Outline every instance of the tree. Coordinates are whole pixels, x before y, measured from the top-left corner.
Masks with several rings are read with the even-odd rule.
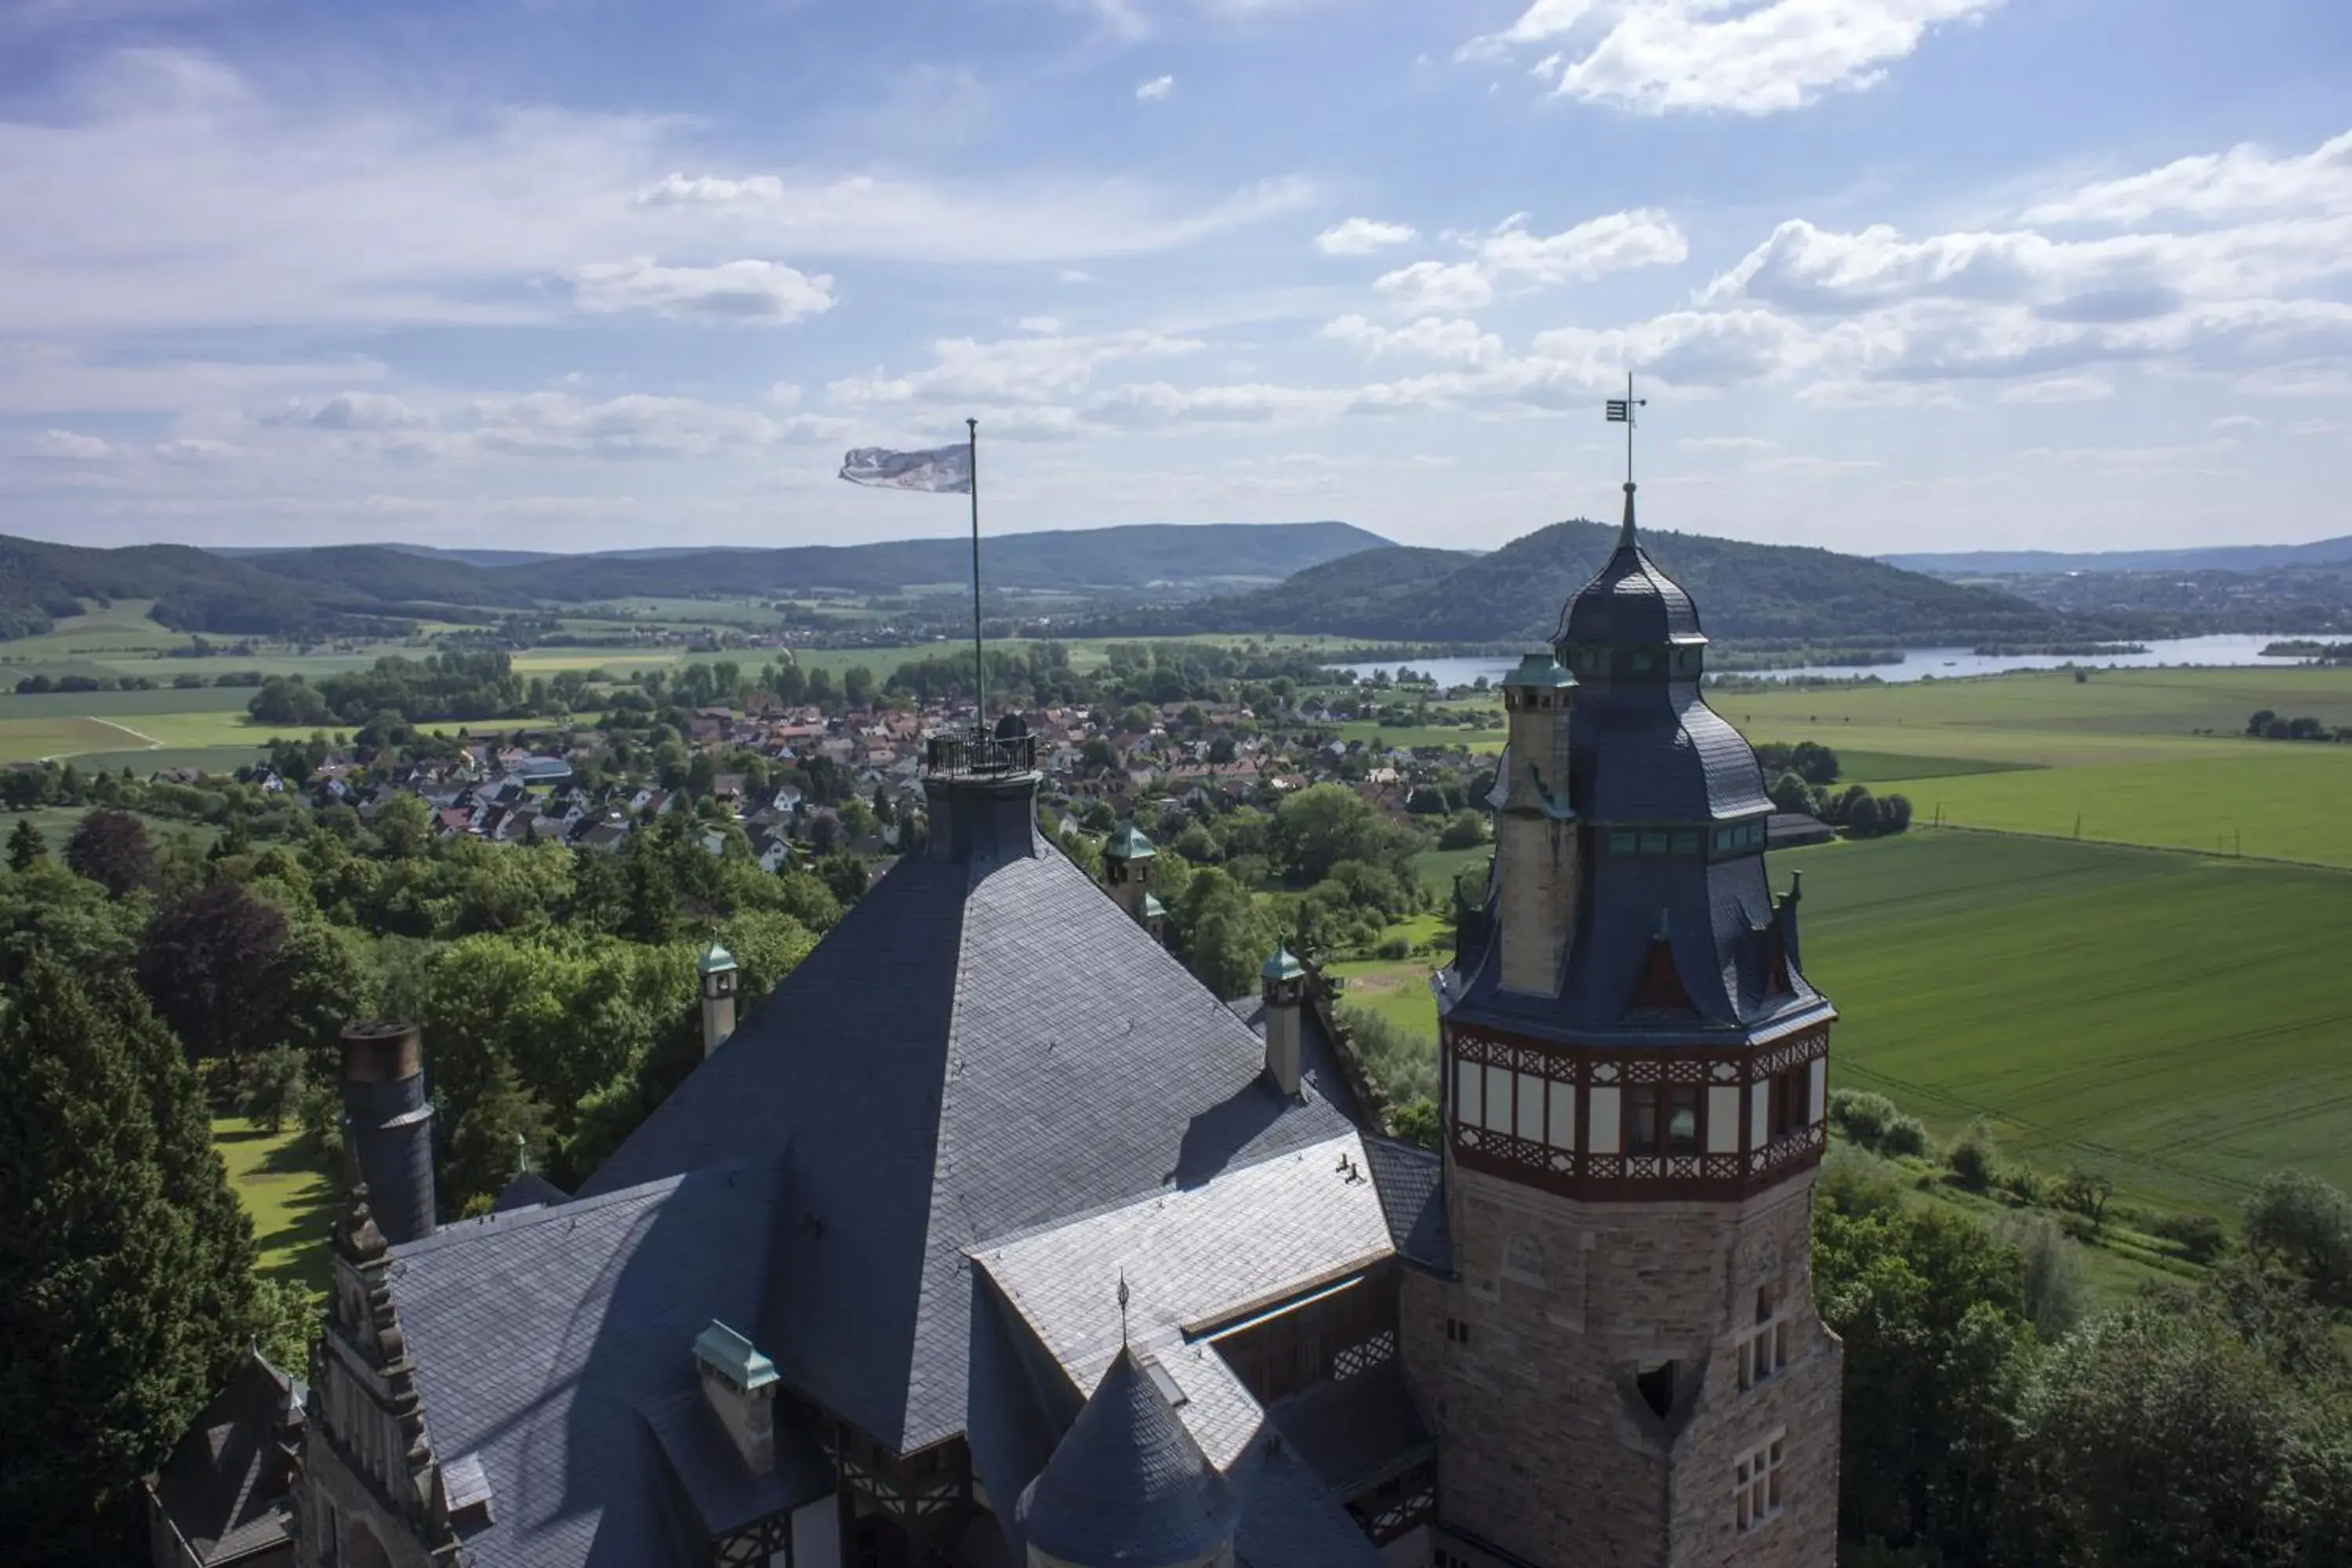
[[[815,873],[844,908],[854,904],[865,895],[870,876],[865,861],[854,853],[843,851],[824,857],[815,866]]]
[[[549,1149],[549,1109],[523,1087],[511,1061],[500,1057],[492,1063],[488,1079],[467,1115],[452,1135],[438,1198],[453,1213],[486,1211],[488,1204],[514,1175],[524,1159],[539,1169]]]
[[[153,889],[160,881],[155,854],[141,819],[128,812],[109,808],[90,810],[72,834],[66,850],[66,864],[77,874],[100,884],[114,897],[123,897],[134,891]]]
[[[1350,858],[1399,868],[1424,841],[1415,831],[1388,823],[1364,799],[1342,784],[1314,784],[1286,798],[1276,812],[1270,845],[1288,880],[1295,885],[1311,885],[1324,879],[1338,862]]]
[[[210,1146],[200,1090],[174,1043],[126,986],[84,985],[47,958],[35,958],[0,1013],[0,1429],[7,1432],[8,1461],[0,1467],[0,1558],[23,1565],[105,1561],[92,1539],[100,1510],[158,1462],[233,1364],[256,1323],[251,1229]]]
[[[1811,812],[1812,805],[1811,794],[1806,780],[1790,769],[1780,773],[1769,790],[1769,797],[1778,810],[1787,813],[1807,814]]]
[[[180,1039],[192,1060],[235,1057],[278,1042],[266,1038],[273,965],[288,931],[283,916],[236,882],[218,882],[163,910],[151,924],[140,949],[140,981],[155,1007]]]
[[[2292,1539],[2294,1440],[2304,1421],[2290,1384],[2209,1315],[2137,1300],[2095,1321],[2060,1345],[2019,1405],[2020,1435],[2034,1467],[2030,1560],[2104,1568],[2200,1568],[2210,1565],[2311,1563]]]
[[[47,840],[28,816],[19,819],[10,836],[8,843],[8,865],[12,871],[23,873],[43,859],[47,852]]]
[[[1475,811],[1464,810],[1454,815],[1439,837],[1438,848],[1448,850],[1475,847],[1486,841],[1486,825],[1482,816]]]
[[[2352,1307],[2352,1203],[2341,1191],[2316,1178],[2286,1169],[2268,1175],[2244,1210],[2245,1241],[2250,1251],[2259,1259],[2284,1265],[2305,1281],[2316,1300],[2337,1309]]]

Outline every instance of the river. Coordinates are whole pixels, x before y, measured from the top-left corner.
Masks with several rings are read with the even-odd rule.
[[[2077,664],[2092,668],[2148,668],[2168,666],[2224,666],[2291,665],[2294,658],[2264,658],[2262,648],[2292,634],[2228,635],[2147,641],[2144,653],[2106,655],[2095,658],[2029,655],[1979,656],[1969,647],[1908,649],[1899,664],[1800,668],[1737,673],[1771,679],[1814,676],[1845,679],[1869,675],[1891,683],[1983,675],[2020,669],[2045,669]],[[1476,657],[1417,658],[1401,661],[1418,673],[1431,675],[1444,687],[1467,686],[1481,677],[1496,683],[1517,663],[1515,659]],[[1378,668],[1394,671],[1399,662],[1339,665],[1362,679]]]

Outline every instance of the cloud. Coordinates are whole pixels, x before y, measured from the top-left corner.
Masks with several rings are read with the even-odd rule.
[[[93,460],[105,458],[113,453],[114,448],[101,437],[61,428],[48,428],[41,431],[31,438],[28,449],[31,456],[70,460]]]
[[[877,371],[835,381],[828,388],[829,402],[838,406],[865,409],[913,405],[949,405],[999,407],[1045,404],[1086,388],[1097,367],[1108,363],[1187,354],[1203,346],[1198,340],[1139,330],[1085,336],[1049,333],[983,342],[971,338],[941,339],[933,343],[934,363],[927,368],[897,376]]]
[[[2201,233],[2131,235],[2084,241],[2053,240],[2031,230],[1956,233],[1909,240],[1887,225],[1853,232],[1826,231],[1801,219],[1781,223],[1766,241],[1709,284],[1701,297],[1706,302],[1755,301],[1808,313],[1836,313],[1920,300],[2029,303],[2047,321],[2120,323],[2170,314],[2190,299],[2262,296],[2352,272],[2352,213],[2341,215],[2269,221]]]
[[[2071,222],[2138,223],[2158,215],[2178,215],[2199,219],[2226,218],[2269,211],[2286,212],[2352,208],[2352,131],[2326,142],[2308,154],[2274,159],[2258,146],[2243,142],[2221,153],[2188,156],[2140,174],[2093,184],[2074,194],[2030,207],[2023,216],[2028,223]]]
[[[1866,89],[1884,80],[1889,65],[1914,53],[1933,27],[1982,16],[2000,0],[1537,0],[1502,32],[1472,39],[1461,51],[1467,59],[1493,58],[1522,47],[1577,40],[1545,62],[1559,95],[1644,114],[1707,110],[1759,115],[1801,108],[1832,90]]]
[[[1135,89],[1135,97],[1141,101],[1155,101],[1167,99],[1172,92],[1174,86],[1174,78],[1171,75],[1162,75],[1140,83]]]
[[[38,118],[0,110],[0,331],[54,333],[253,325],[543,321],[562,300],[530,286],[614,258],[669,256],[864,258],[939,265],[1081,263],[1089,258],[1160,252],[1300,208],[1316,195],[1307,180],[1282,177],[1197,197],[1139,179],[965,178],[940,181],[839,170],[699,168],[701,127],[677,119],[541,108],[475,107],[463,113],[361,95],[279,98],[202,54],[150,48],[108,55],[46,96]]]
[[[1473,254],[1464,262],[1419,261],[1380,277],[1374,284],[1402,310],[1454,314],[1476,309],[1493,300],[1497,281],[1515,278],[1538,285],[1554,285],[1573,279],[1590,282],[1612,270],[1679,263],[1687,258],[1687,241],[1667,216],[1656,209],[1635,209],[1591,218],[1549,237],[1529,233],[1526,213],[1511,215],[1488,232],[1449,236]]]
[[[1715,436],[1678,438],[1675,444],[1680,449],[1696,451],[1759,451],[1774,449],[1779,445],[1774,440],[1750,436]]]
[[[599,314],[645,309],[667,317],[789,324],[828,310],[835,302],[831,276],[805,274],[789,266],[761,259],[741,259],[710,267],[663,267],[648,257],[628,261],[585,265],[573,272],[575,298],[582,309]]]
[[[1351,257],[1370,255],[1381,249],[1416,239],[1418,231],[1408,224],[1381,221],[1360,216],[1351,217],[1320,233],[1314,241],[1318,249],[1325,255]]]
[[[270,426],[301,425],[326,430],[356,431],[388,431],[423,428],[433,422],[428,415],[394,395],[347,390],[322,399],[307,400],[296,399],[256,413],[257,423]]]
[[[192,437],[174,439],[157,444],[153,448],[154,456],[165,461],[179,464],[191,464],[218,461],[245,455],[242,448],[225,441],[209,437]]]
[[[1425,317],[1398,330],[1371,323],[1360,315],[1350,314],[1328,322],[1318,332],[1319,337],[1356,345],[1375,355],[1400,353],[1469,363],[1494,363],[1504,358],[1504,343],[1498,336],[1482,331],[1475,321]]]
[[[2100,401],[2112,396],[2116,389],[2114,382],[2104,376],[2086,374],[2072,374],[2017,383],[2005,388],[1999,395],[2000,402],[2014,404],[2056,404]]]

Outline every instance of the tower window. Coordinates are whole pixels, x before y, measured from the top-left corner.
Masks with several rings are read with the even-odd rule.
[[[1668,835],[1664,832],[1645,832],[1641,835],[1640,846],[1642,855],[1663,855],[1668,851]]]
[[[1780,1470],[1784,1433],[1775,1433],[1769,1440],[1738,1458],[1735,1463],[1735,1515],[1738,1529],[1744,1531],[1756,1528],[1780,1514],[1781,1504]]]
[[[1701,1131],[1697,1086],[1669,1086],[1663,1090],[1655,1086],[1631,1086],[1625,1091],[1624,1151],[1629,1154],[1693,1154],[1698,1152]]]
[[[1677,1363],[1671,1360],[1663,1360],[1638,1363],[1635,1381],[1637,1390],[1654,1413],[1663,1419],[1673,1410],[1675,1375]]]
[[[1776,1376],[1788,1363],[1789,1323],[1776,1315],[1769,1291],[1759,1289],[1755,1327],[1739,1340],[1738,1349],[1738,1387],[1745,1392]]]

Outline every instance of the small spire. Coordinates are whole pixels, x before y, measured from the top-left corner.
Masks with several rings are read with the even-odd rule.
[[[1623,483],[1624,502],[1622,525],[1617,549],[1621,551],[1637,548],[1634,497],[1636,489],[1634,482],[1629,479]]]
[[[1129,1331],[1128,1311],[1129,1300],[1129,1291],[1122,1268],[1119,1272],[1116,1295],[1120,1319],[1121,1343],[1123,1349],[1129,1344]]]

